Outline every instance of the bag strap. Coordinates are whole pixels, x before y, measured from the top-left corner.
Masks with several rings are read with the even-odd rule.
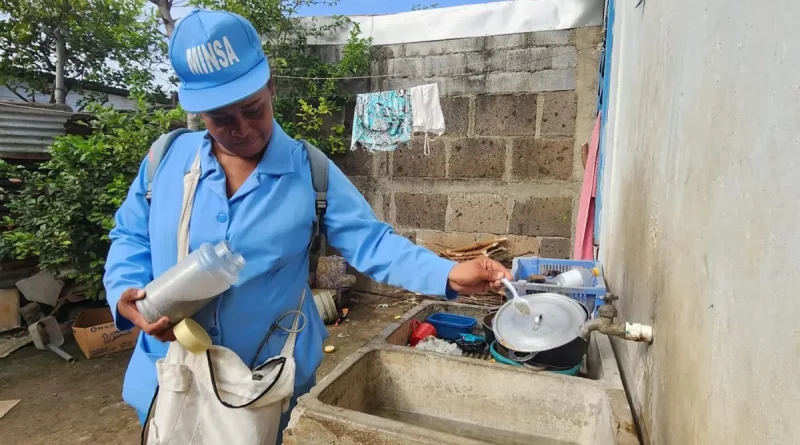
[[[309,158],[313,186],[315,193],[315,223],[313,231],[313,236],[315,240],[319,237],[324,214],[327,208],[328,173],[329,161],[325,154],[306,140],[301,140]],[[146,199],[150,201],[152,194],[153,183],[158,167],[176,138],[192,130],[181,128],[162,135],[152,144],[147,158],[146,175],[147,182]]]
[[[280,367],[276,376],[266,389],[252,399],[240,405],[234,405],[227,402],[222,399],[219,392],[211,356],[211,350],[206,350],[206,357],[213,391],[218,401],[224,406],[228,408],[235,409],[243,408],[251,405],[260,399],[272,389],[279,381],[285,369],[287,359],[293,355],[297,334],[306,327],[305,314],[302,313],[302,309],[306,296],[307,291],[304,289],[297,309],[286,313],[280,317],[276,321],[273,326],[278,326],[278,323],[288,314],[294,313],[295,315],[291,329],[280,328],[289,332],[288,336],[282,349],[279,356],[271,359],[253,370],[258,371],[274,363],[278,363]],[[259,347],[259,351],[274,330],[270,328],[270,332]],[[301,317],[305,320],[302,327],[299,327],[299,321]],[[262,376],[259,374],[254,374],[254,378],[257,376]]]
[[[146,170],[147,187],[146,190],[146,200],[150,201],[152,194],[152,188],[156,172],[161,162],[175,139],[181,135],[192,131],[184,127],[161,135],[152,145],[148,154]]]
[[[329,160],[325,154],[306,140],[301,140],[307,152],[311,171],[312,183],[315,193],[315,212],[316,218],[313,230],[313,237],[312,242],[317,242],[322,243],[321,234],[321,228],[327,207],[328,174]],[[324,255],[324,245],[320,245],[322,250],[321,254]]]

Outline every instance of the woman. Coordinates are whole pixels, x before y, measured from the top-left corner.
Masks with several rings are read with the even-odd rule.
[[[281,314],[296,309],[307,283],[309,257],[307,249],[315,219],[314,195],[308,158],[302,144],[287,135],[273,119],[272,99],[274,92],[269,66],[255,29],[244,18],[225,12],[196,10],[178,22],[170,42],[169,58],[180,81],[179,98],[183,109],[201,115],[209,131],[184,134],[176,139],[160,164],[147,200],[146,160],[116,216],[104,282],[118,328],[123,330],[138,326],[142,331],[125,377],[123,396],[144,421],[157,385],[155,361],[164,356],[174,336],[167,318],[149,324],[136,309],[135,301],[144,297],[143,287],[176,263],[178,255],[178,228],[182,210],[184,175],[198,162],[199,174],[188,231],[189,250],[224,240],[247,260],[238,283],[193,317],[210,334],[213,343],[233,350],[245,363],[260,362],[279,353],[287,334],[273,335],[259,353],[258,345]],[[329,162],[327,206],[321,228],[327,239],[357,269],[376,280],[421,293],[454,298],[460,292],[476,292],[499,287],[499,279],[511,276],[505,268],[488,258],[455,265],[393,233],[391,227],[376,219],[367,202],[336,166]],[[296,367],[294,400],[314,386],[316,370],[322,359],[322,343],[327,334],[311,297],[301,307],[309,323],[297,336],[295,352]]]

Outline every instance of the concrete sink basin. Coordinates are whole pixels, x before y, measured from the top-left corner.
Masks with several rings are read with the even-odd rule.
[[[478,317],[485,309],[451,303],[426,302],[413,310],[343,362],[300,401],[284,434],[284,443],[288,445],[404,445],[408,444],[457,445],[638,445],[630,413],[608,339],[601,335],[593,339],[587,357],[589,379],[536,372],[475,358],[450,356],[416,350],[403,345],[410,320],[424,318],[432,312],[443,311]]]

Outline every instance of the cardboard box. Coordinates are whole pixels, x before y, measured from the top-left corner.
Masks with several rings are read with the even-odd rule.
[[[77,343],[85,356],[89,359],[127,350],[134,349],[140,330],[138,327],[128,331],[119,331],[114,324],[111,310],[107,307],[85,310],[80,313],[73,324],[73,333]]]

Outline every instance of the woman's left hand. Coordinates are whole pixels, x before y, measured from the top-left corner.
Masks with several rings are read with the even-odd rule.
[[[498,262],[486,257],[480,257],[472,260],[457,264],[451,271],[448,277],[448,284],[450,288],[462,294],[469,294],[474,293],[500,290],[503,286],[500,280],[504,277],[512,281],[513,278],[510,272],[502,265]]]

